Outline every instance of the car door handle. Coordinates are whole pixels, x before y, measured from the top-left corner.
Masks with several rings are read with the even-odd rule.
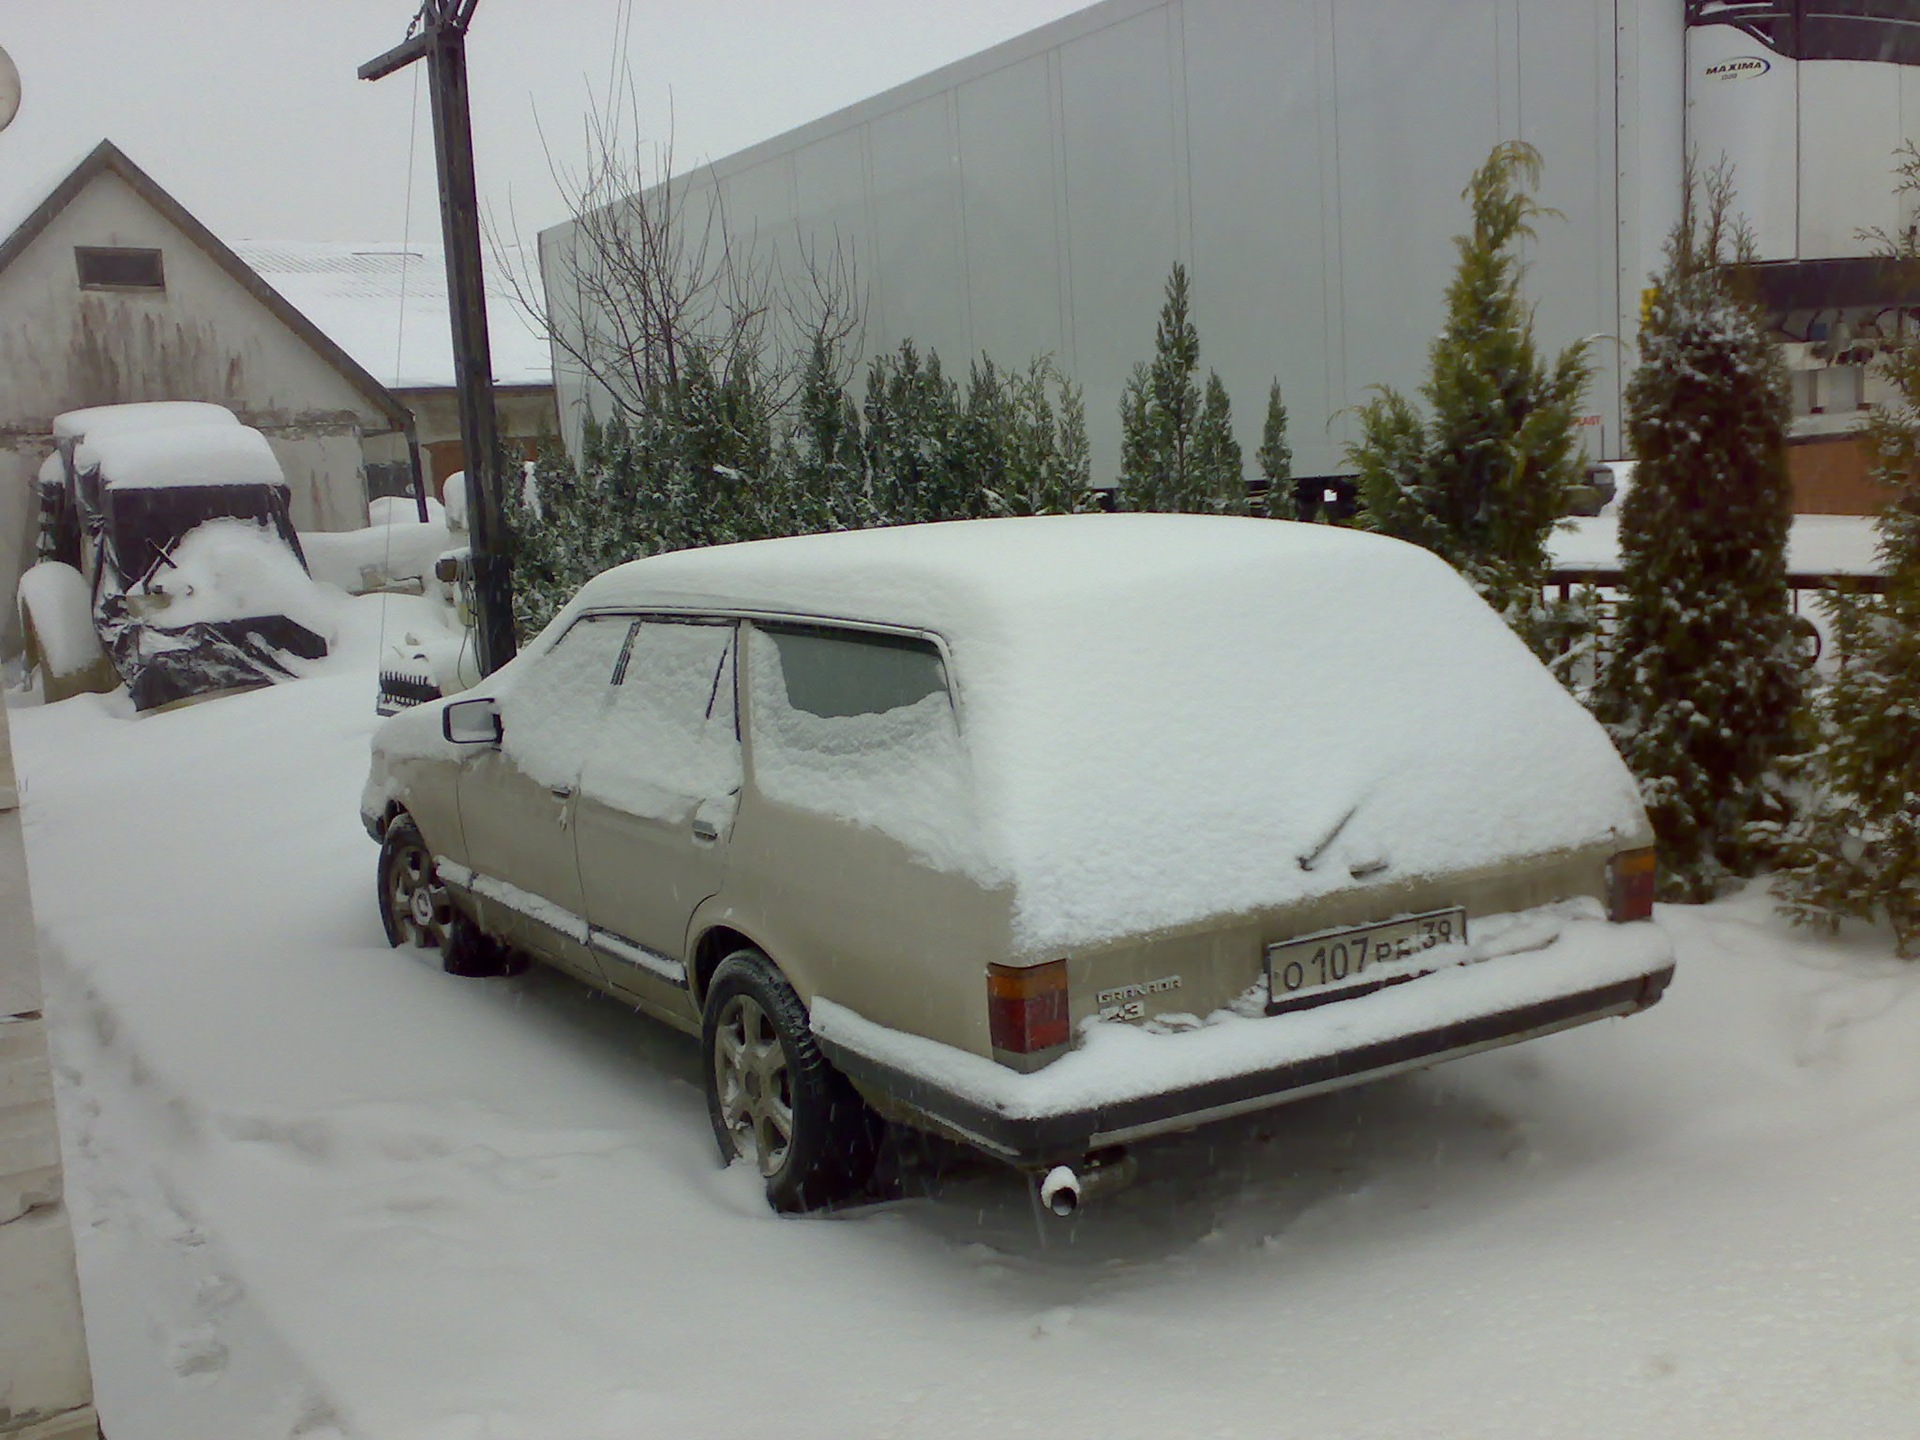
[[[572,785],[553,785],[549,787],[550,794],[556,799],[564,801],[573,797],[575,790]]]
[[[696,840],[710,843],[718,841],[719,836],[719,828],[711,822],[703,819],[695,819],[692,823],[692,834]]]

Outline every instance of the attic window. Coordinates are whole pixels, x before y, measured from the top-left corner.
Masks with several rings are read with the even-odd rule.
[[[82,289],[165,290],[162,251],[156,249],[90,247],[75,247],[79,283]]]

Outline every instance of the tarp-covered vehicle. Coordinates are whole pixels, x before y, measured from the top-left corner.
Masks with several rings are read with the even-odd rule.
[[[56,450],[39,472],[42,562],[74,566],[86,581],[93,622],[138,710],[291,678],[287,657],[320,658],[328,647],[297,534],[290,519],[290,491],[267,440],[222,407],[193,401],[97,407],[61,415],[55,423]]]

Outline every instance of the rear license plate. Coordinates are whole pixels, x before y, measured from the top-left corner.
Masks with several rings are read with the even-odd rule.
[[[1270,1015],[1347,998],[1429,973],[1448,961],[1438,952],[1466,943],[1467,925],[1465,909],[1456,907],[1358,927],[1327,932],[1269,945],[1266,951]]]

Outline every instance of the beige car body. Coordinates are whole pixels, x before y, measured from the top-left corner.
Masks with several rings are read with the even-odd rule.
[[[1180,922],[1066,944],[1024,938],[1016,880],[931,861],[922,848],[880,828],[766,793],[763,720],[754,668],[773,652],[752,638],[787,626],[900,639],[938,651],[963,744],[975,701],[968,669],[938,617],[942,588],[936,583],[902,615],[859,596],[860,535],[725,548],[773,553],[764,571],[724,552],[642,561],[594,581],[511,668],[464,695],[392,717],[380,734],[361,811],[376,836],[401,811],[414,817],[458,903],[487,931],[678,1028],[698,1034],[706,983],[718,961],[744,944],[768,956],[811,1012],[823,1000],[859,1018],[859,1033],[816,1023],[824,1050],[882,1115],[961,1137],[1014,1162],[1038,1166],[1106,1145],[1640,1008],[1656,1001],[1671,972],[1671,956],[1644,925],[1588,928],[1640,932],[1637,957],[1579,1004],[1551,1004],[1367,1056],[1347,1072],[1318,1062],[1273,1084],[1221,1076],[1185,1097],[1130,1092],[1130,1121],[1111,1105],[1006,1099],[1060,1056],[995,1053],[986,980],[990,969],[1066,961],[1072,1050],[1107,1023],[1192,1030],[1262,991],[1268,946],[1302,936],[1460,906],[1470,922],[1586,901],[1587,911],[1610,904],[1609,863],[1653,842],[1636,801],[1562,845],[1493,864],[1353,880],[1288,902],[1221,909]],[[644,621],[736,627],[721,679],[731,693],[740,753],[736,793],[687,797],[669,821],[640,825],[579,788],[515,768],[511,716],[505,744],[451,742],[460,725],[500,712],[496,696],[537,680],[542,657],[578,626],[631,626]],[[1058,533],[1080,548],[1126,517],[1093,516],[1055,522],[970,522],[1045,546]],[[931,1047],[995,1066],[1016,1089],[969,1086],[965,1061],[916,1070],[911,1059]],[[1212,537],[1221,525],[1306,530],[1273,522],[1190,521]],[[908,1036],[899,1047],[861,1047],[859,1034]],[[1101,1003],[1116,990],[1129,996],[1124,1008]],[[1353,536],[1366,548],[1394,543]]]

